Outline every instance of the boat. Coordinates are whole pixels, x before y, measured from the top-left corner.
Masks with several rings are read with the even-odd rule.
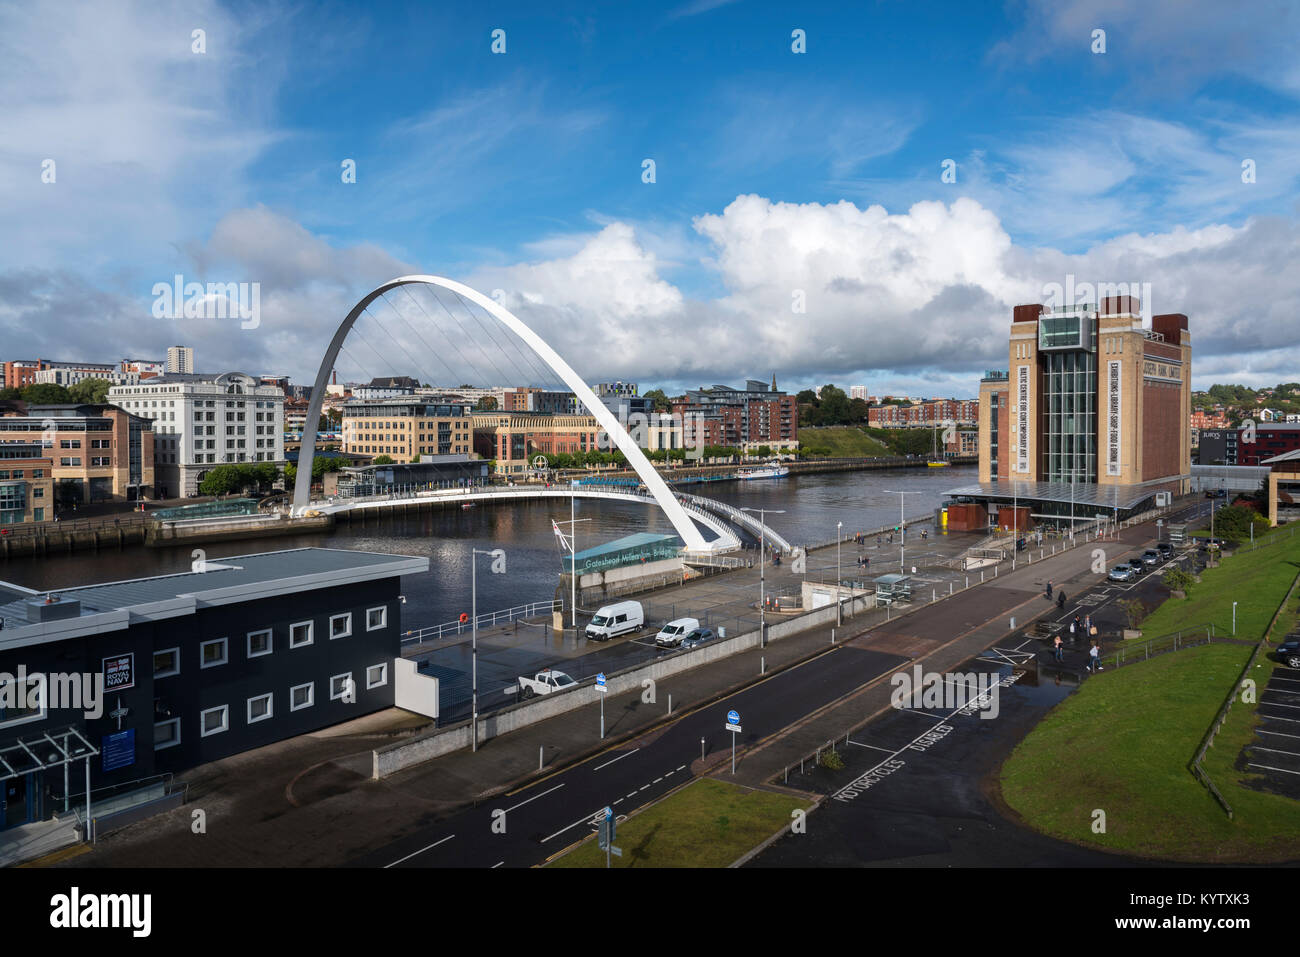
[[[475,503],[471,502],[466,502],[461,504],[462,510],[467,510],[475,508]]]
[[[934,432],[933,452],[932,456],[927,462],[927,467],[934,468],[948,467],[950,463],[944,459],[940,459],[937,452],[937,425]]]
[[[750,480],[786,477],[789,473],[789,469],[786,465],[772,465],[740,468],[735,474],[735,478],[742,480]]]

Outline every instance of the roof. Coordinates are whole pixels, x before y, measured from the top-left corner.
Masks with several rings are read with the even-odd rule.
[[[1267,459],[1261,460],[1261,465],[1267,465],[1300,459],[1300,449],[1296,449]]]
[[[0,581],[0,614],[7,622],[0,634],[0,648],[125,629],[140,621],[163,619],[193,614],[200,609],[428,571],[428,558],[343,549],[303,548],[225,558],[207,562],[204,570],[56,590],[38,593]],[[27,619],[27,602],[55,594],[63,602],[80,602],[79,612],[63,619],[32,624]]]
[[[1035,482],[1009,481],[1005,482],[981,482],[949,490],[946,495],[950,497],[966,497],[1005,500],[1008,504],[1016,498],[1032,501],[1063,503],[1073,502],[1077,507],[1096,507],[1128,509],[1155,495],[1159,489],[1151,485],[1102,485],[1094,483]]]
[[[580,561],[584,559],[618,552],[623,550],[666,542],[676,542],[677,538],[673,535],[656,534],[643,532],[629,535],[595,547],[578,552],[574,557]]]

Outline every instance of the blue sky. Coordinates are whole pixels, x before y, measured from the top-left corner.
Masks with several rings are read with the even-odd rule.
[[[1004,364],[1010,308],[1073,273],[1079,280],[1150,282],[1156,311],[1188,312],[1197,350],[1195,384],[1292,380],[1300,154],[1298,29],[1291,5],[1264,2],[1239,11],[1189,0],[815,5],[700,0],[678,4],[176,4],[164,13],[136,4],[0,6],[0,113],[9,128],[0,158],[7,255],[0,265],[0,331],[5,353],[87,359],[156,353],[174,340],[195,344],[203,368],[281,369],[308,380],[320,338],[371,285],[405,271],[428,271],[506,292],[517,311],[592,381],[617,376],[673,386],[779,375],[784,385],[865,382],[875,391],[972,394],[978,369]],[[150,287],[178,272],[196,280],[261,282],[264,320],[250,331],[149,319]],[[57,160],[58,182],[41,183],[41,163]],[[206,30],[206,52],[191,51],[191,30]],[[342,160],[356,161],[356,183],[341,182]],[[805,31],[807,53],[792,53],[792,30]],[[807,294],[808,312],[791,313],[793,292]],[[505,31],[506,53],[490,52],[496,28]],[[655,161],[656,182],[642,183],[643,160]],[[944,161],[956,163],[956,183],[941,182]],[[1093,52],[1093,30],[1105,29],[1105,53]],[[1255,162],[1255,182],[1242,182],[1244,160]]]

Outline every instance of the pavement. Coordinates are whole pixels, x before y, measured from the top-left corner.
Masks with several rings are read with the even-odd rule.
[[[371,749],[417,730],[422,722],[396,710],[203,766],[185,777],[191,788],[188,804],[104,837],[76,866],[328,866],[341,864],[523,866],[541,862],[581,834],[594,810],[618,802],[620,813],[639,807],[704,771],[731,742],[722,725],[728,709],[740,710],[745,730],[738,743],[737,781],[766,782],[822,742],[845,732],[878,711],[885,677],[914,659],[942,672],[1004,639],[1013,613],[1024,623],[1037,612],[1057,610],[1040,593],[1047,576],[1075,591],[1075,582],[1093,578],[1091,549],[1085,547],[1039,559],[980,587],[898,617],[898,610],[873,612],[845,622],[832,645],[830,627],[816,628],[661,681],[652,693],[612,696],[604,702],[606,737],[601,740],[599,706],[591,705],[488,741],[477,752],[457,751],[377,782],[368,780]],[[1127,529],[1108,549],[1145,546],[1151,527]],[[493,831],[493,811],[504,812],[506,833]],[[204,831],[194,832],[194,811],[204,811]]]

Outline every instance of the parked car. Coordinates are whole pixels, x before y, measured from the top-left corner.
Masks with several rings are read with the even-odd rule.
[[[1107,577],[1110,581],[1128,582],[1136,577],[1132,568],[1126,563],[1121,563],[1111,569]]]
[[[586,628],[585,635],[590,640],[605,640],[640,630],[644,625],[644,614],[641,604],[636,601],[624,601],[600,607]]]
[[[1159,542],[1156,546],[1156,548],[1162,557],[1166,559],[1170,558],[1174,553],[1174,549],[1172,544],[1168,542]]]
[[[701,627],[698,618],[684,617],[667,622],[656,635],[655,641],[658,646],[672,647],[678,645],[686,635]]]
[[[1149,569],[1144,563],[1141,557],[1135,557],[1128,560],[1127,564],[1133,574],[1134,579],[1146,573]]]
[[[713,639],[715,635],[711,629],[704,628],[700,628],[692,631],[681,640],[680,647],[684,649],[694,648]]]
[[[1300,639],[1293,638],[1281,643],[1275,653],[1276,658],[1294,669],[1300,669]]]
[[[1152,566],[1159,564],[1162,559],[1161,553],[1156,548],[1147,549],[1140,558],[1145,565]]]
[[[562,672],[554,670],[547,670],[536,673],[534,677],[520,676],[518,680],[518,688],[521,699],[531,698],[536,695],[544,695],[574,687],[577,683],[572,677]]]

